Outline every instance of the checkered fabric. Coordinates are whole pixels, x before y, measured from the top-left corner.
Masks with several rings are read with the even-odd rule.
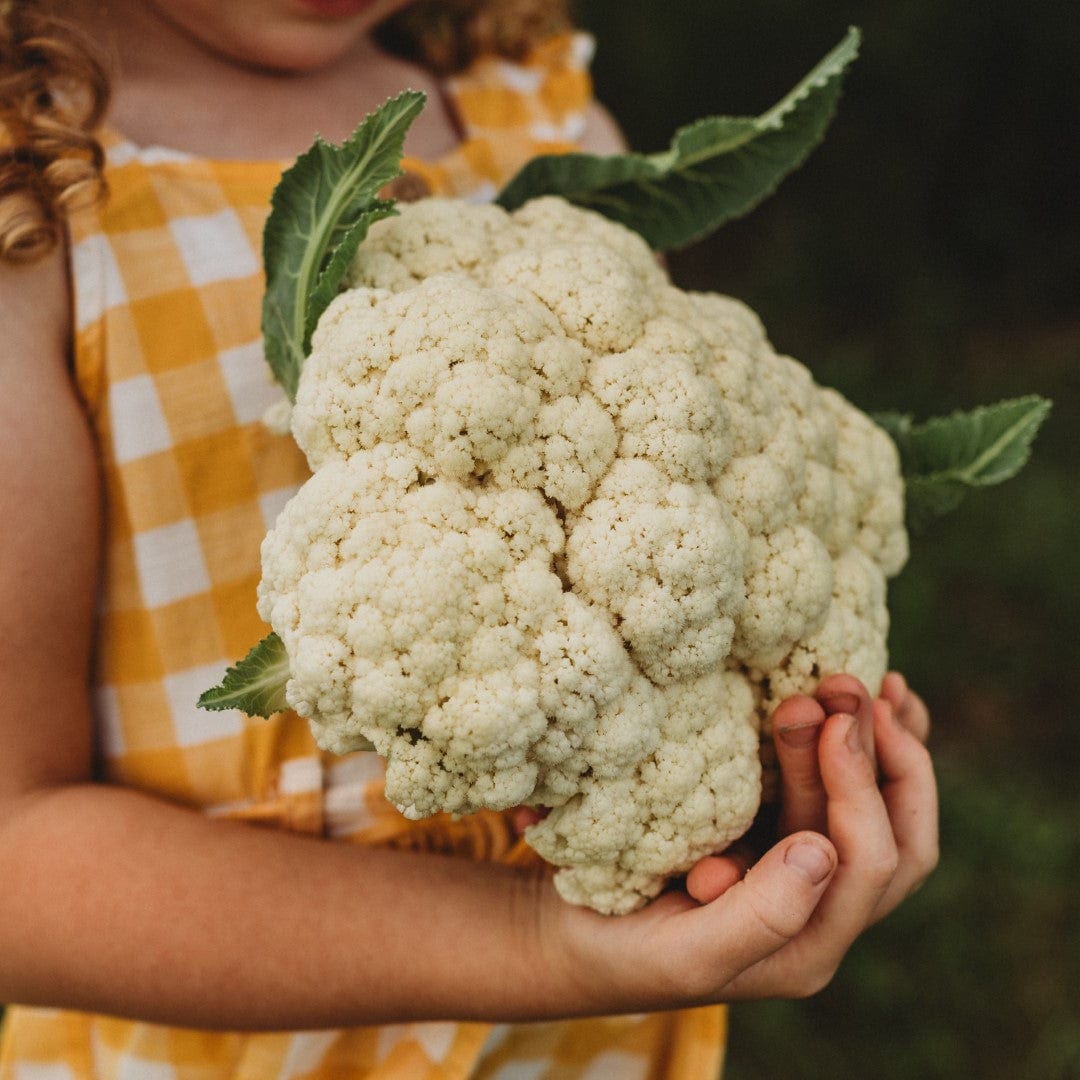
[[[141,148],[107,131],[109,200],[70,223],[76,329],[75,375],[100,445],[107,507],[107,545],[99,625],[95,699],[101,779],[152,792],[205,812],[354,842],[454,853],[464,857],[515,860],[525,856],[506,819],[498,814],[408,822],[383,797],[383,764],[373,753],[332,758],[317,749],[306,724],[290,713],[266,721],[196,709],[196,697],[266,632],[254,608],[261,538],[308,472],[292,439],[272,434],[260,419],[282,393],[271,381],[260,343],[261,232],[280,163],[211,161],[159,148]],[[726,1019],[722,1009],[543,1025],[415,1024],[276,1035],[196,1032],[66,1011],[13,1007],[7,1013],[0,1052],[0,1080],[324,1080],[350,1078],[409,1080],[713,1080],[719,1071]],[[567,149],[580,136],[590,91],[587,69],[592,41],[582,34],[551,39],[520,65],[485,58],[446,87],[463,127],[464,141],[440,162],[407,161],[407,170],[433,192],[483,200],[535,153]]]

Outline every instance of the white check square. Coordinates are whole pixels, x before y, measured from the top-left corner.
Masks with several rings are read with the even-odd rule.
[[[108,239],[100,233],[83,239],[74,245],[71,253],[72,265],[72,279],[80,284],[75,291],[75,323],[78,330],[83,329],[97,320],[110,308],[126,303],[127,295],[122,275]]]
[[[215,282],[250,276],[259,270],[259,260],[254,252],[239,218],[233,210],[225,209],[214,215],[173,219],[169,224],[179,251],[193,285],[200,286]]]
[[[156,608],[209,591],[211,583],[194,521],[189,519],[134,535],[133,541],[139,581],[147,607]]]
[[[141,375],[113,383],[109,388],[109,404],[115,459],[120,464],[160,452],[171,447],[172,439],[153,377],[149,375]]]
[[[189,747],[239,735],[243,727],[242,715],[236,710],[215,712],[198,708],[197,700],[204,691],[220,683],[228,664],[223,662],[196,667],[167,676],[163,682],[173,718],[176,741],[180,747]]]
[[[268,409],[285,399],[285,393],[272,378],[264,353],[261,341],[257,341],[223,351],[219,355],[219,361],[236,418],[242,424],[261,420]]]

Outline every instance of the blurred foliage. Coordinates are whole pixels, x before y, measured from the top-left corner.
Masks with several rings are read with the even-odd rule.
[[[734,1008],[726,1080],[770,1077],[779,1080],[842,1080],[872,1076],[879,1080],[939,1080],[972,1076],[983,1080],[1073,1080],[1080,1075],[1080,1007],[1074,991],[1080,984],[1080,952],[1075,947],[1075,928],[1080,917],[1080,895],[1074,885],[1080,861],[1080,837],[1065,806],[1025,789],[1014,774],[995,774],[946,758],[939,771],[943,798],[941,865],[922,891],[865,936],[828,989],[809,1001],[755,1003]]]
[[[1054,410],[1020,479],[976,496],[917,540],[910,564],[890,588],[892,661],[929,700],[935,719],[933,743],[942,781],[944,863],[921,893],[857,944],[833,986],[811,1002],[740,1006],[734,1011],[730,1079],[862,1077],[1080,1080],[1080,809],[1076,776],[1080,742],[1071,678],[1080,657],[1080,202],[1080,82],[1074,71],[1080,4],[986,0],[980,4],[761,1],[749,6],[690,0],[660,8],[653,0],[576,0],[578,18],[597,35],[596,86],[637,150],[659,150],[677,125],[714,112],[753,116],[774,103],[855,23],[865,34],[833,126],[810,160],[758,210],[669,261],[679,284],[738,295],[761,315],[773,341],[867,410],[896,409],[924,417],[1032,391],[1054,399]]]

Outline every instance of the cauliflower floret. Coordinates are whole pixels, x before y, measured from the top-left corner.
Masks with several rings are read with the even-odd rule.
[[[716,836],[732,838],[741,834],[758,807],[760,795],[758,745],[752,699],[748,684],[735,672],[719,670],[697,679],[691,679],[666,687],[662,736],[654,751],[636,760],[635,767],[618,777],[590,776],[582,781],[580,793],[527,830],[526,839],[545,859],[565,867],[554,879],[561,895],[571,902],[591,905],[611,913],[627,913],[658,893],[669,876],[687,871],[698,859],[717,850]]]
[[[833,588],[833,567],[827,550],[813,532],[801,525],[793,525],[770,534],[756,536],[750,541],[746,575],[746,602],[741,614],[733,650],[735,655],[750,667],[771,667],[781,659],[794,645],[816,629],[826,617]]]
[[[531,805],[551,811],[527,832],[528,843],[558,867],[556,885],[567,899],[609,912],[628,912],[659,892],[666,880],[743,834],[762,797],[759,741],[780,698],[809,690],[827,672],[850,671],[875,690],[886,667],[885,584],[908,553],[897,454],[885,433],[791,358],[776,355],[753,311],[728,297],[679,291],[638,236],[599,216],[547,197],[514,212],[435,198],[374,225],[350,269],[349,288],[324,312],[303,370],[291,425],[315,473],[284,510],[264,544],[259,610],[285,643],[291,674],[286,695],[326,749],[342,753],[370,742],[386,760],[386,795],[409,817]]]
[[[513,228],[509,231],[515,246],[529,250],[541,250],[549,246],[578,245],[587,249],[594,248],[615,255],[623,264],[625,271],[640,281],[642,291],[659,297],[669,282],[655,255],[640,235],[599,215],[573,206],[560,197],[551,196],[531,200],[513,214]],[[498,280],[493,274],[486,279],[493,284]]]
[[[835,417],[837,429],[837,457],[835,466],[838,476],[850,486],[855,500],[854,522],[855,534],[853,542],[879,565],[886,576],[895,576],[905,564],[909,553],[907,534],[903,526],[904,518],[903,486],[895,480],[899,474],[899,453],[893,440],[867,416],[849,403],[833,390],[823,392],[824,401]]]
[[[736,620],[744,601],[745,537],[730,515],[705,485],[675,484],[646,460],[618,459],[592,500],[575,521],[567,541],[566,575],[575,592],[614,616],[621,634],[641,670],[658,685],[712,670],[730,653]]]
[[[619,436],[619,456],[626,458],[644,458],[665,471],[674,481],[707,481],[717,476],[730,457],[727,416],[718,386],[678,356],[641,347],[597,358],[590,367],[589,384],[596,397],[612,417]]]
[[[320,321],[298,391],[292,419],[294,436],[315,470],[330,456],[345,456],[380,445],[403,443],[420,450],[433,473],[461,478],[500,460],[538,413],[543,395],[532,354],[553,335],[552,319],[542,306],[476,286],[462,277],[439,276],[399,295],[380,290],[357,290],[337,298]]]
[[[374,223],[348,270],[345,279],[347,288],[374,286],[396,292],[410,288],[431,277],[449,273],[482,275],[494,256],[517,246],[506,228],[506,215],[496,206],[476,203],[469,208],[469,228],[463,231],[457,205],[445,199],[426,199],[407,205],[408,226],[402,229],[399,222],[385,220]]]
[[[642,277],[616,253],[589,243],[579,241],[540,249],[522,249],[500,259],[492,269],[492,280],[518,286],[535,297],[555,315],[566,334],[581,343],[593,356],[631,348],[641,335],[645,324],[654,309],[649,292],[643,290]]]

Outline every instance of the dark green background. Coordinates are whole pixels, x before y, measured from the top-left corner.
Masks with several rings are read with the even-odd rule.
[[[831,987],[812,1001],[735,1007],[727,1078],[978,1078],[982,1080],[1075,1080],[1080,1077],[1080,821],[1076,791],[1080,746],[1074,681],[1080,650],[1079,486],[1080,360],[1080,99],[1080,5],[989,0],[974,5],[936,0],[836,3],[579,0],[576,13],[600,42],[594,68],[599,95],[618,116],[635,150],[661,149],[677,125],[709,113],[756,114],[771,106],[855,23],[865,32],[862,54],[849,74],[837,119],[813,157],[755,212],[670,262],[680,285],[728,292],[752,304],[777,344],[866,409],[897,408],[921,417],[1033,391],[1054,398],[1055,409],[1023,477],[975,498],[919,539],[910,564],[891,589],[893,661],[929,700],[935,719],[933,742],[942,790],[943,865],[919,894],[857,944]]]

